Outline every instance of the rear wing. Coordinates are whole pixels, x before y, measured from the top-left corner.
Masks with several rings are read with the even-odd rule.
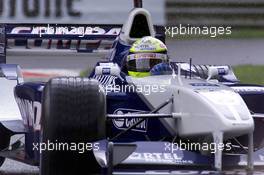
[[[80,24],[81,25],[75,24],[0,24],[0,63],[6,63],[6,56],[8,51],[16,51],[16,49],[26,49],[30,51],[37,50],[45,51],[62,50],[68,50],[78,52],[93,53],[104,52],[109,51],[112,47],[113,42],[117,39],[121,31],[122,25],[110,25],[94,24],[90,25]],[[156,36],[160,39],[164,41],[165,37],[164,27],[160,26],[155,26]]]

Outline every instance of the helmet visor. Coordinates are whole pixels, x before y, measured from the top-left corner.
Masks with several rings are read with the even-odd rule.
[[[150,53],[140,53],[138,54],[133,54],[128,56],[127,59],[127,67],[128,71],[143,72],[148,72],[156,65],[160,63],[168,61],[167,60],[167,56],[166,54]]]

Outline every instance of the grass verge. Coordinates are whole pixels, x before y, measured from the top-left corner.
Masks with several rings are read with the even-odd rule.
[[[235,66],[233,67],[235,74],[239,80],[243,83],[248,83],[264,85],[264,65],[238,65],[240,66]]]
[[[81,71],[80,73],[80,77],[87,77],[92,73],[93,69],[94,68],[90,66],[88,67],[87,68],[87,69]]]

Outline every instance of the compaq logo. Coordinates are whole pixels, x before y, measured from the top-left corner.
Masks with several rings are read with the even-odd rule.
[[[120,32],[121,28],[113,28],[108,30],[108,31],[100,27],[80,26],[64,26],[50,25],[48,24],[47,26],[43,26],[25,27],[16,27],[12,29],[11,34],[36,34],[40,35],[40,37],[45,34],[49,34],[66,35],[77,35],[81,36],[90,35],[118,35]]]
[[[131,119],[116,119],[112,120],[114,125],[117,129],[124,130],[132,126],[138,122],[138,121],[142,119],[138,118],[133,118]],[[116,114],[120,115],[124,114],[139,113],[145,112],[146,111],[142,111],[131,109],[118,109],[113,113]],[[142,132],[146,132],[147,130],[147,119],[135,127],[132,131]]]

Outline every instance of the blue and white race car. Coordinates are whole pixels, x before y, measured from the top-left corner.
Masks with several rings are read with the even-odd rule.
[[[183,170],[205,170],[209,171],[245,166],[251,171],[256,166],[264,166],[263,132],[264,106],[264,86],[240,84],[229,66],[192,65],[191,63],[169,63],[173,71],[168,74],[147,76],[141,78],[130,76],[122,70],[122,64],[133,42],[147,35],[165,41],[163,26],[153,26],[150,13],[142,7],[142,2],[135,0],[135,8],[130,12],[125,25],[62,25],[20,24],[0,24],[0,30],[0,95],[0,147],[1,165],[6,157],[29,164],[39,166],[41,175],[90,174],[96,173],[109,174],[157,174],[161,173],[176,174]],[[19,66],[6,64],[6,53],[16,45],[28,50],[33,50],[44,46],[48,49],[52,49],[51,44],[54,40],[57,44],[56,49],[66,49],[78,52],[97,53],[110,48],[110,53],[107,57],[107,61],[97,63],[92,72],[87,78],[79,77],[64,77],[51,79],[48,83],[24,82]],[[17,134],[25,134],[25,145],[20,140],[10,145],[10,137]],[[67,26],[65,33],[59,33],[53,28]]]

